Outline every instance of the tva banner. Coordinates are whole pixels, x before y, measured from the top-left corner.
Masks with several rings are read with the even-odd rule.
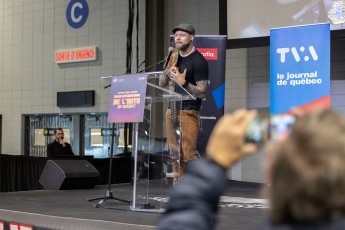
[[[226,36],[216,35],[196,35],[193,41],[194,45],[200,53],[202,53],[205,58],[208,62],[209,72],[209,80],[210,84],[208,90],[208,95],[202,103],[200,112],[201,124],[201,128],[198,139],[197,149],[200,155],[204,155],[206,146],[210,135],[218,119],[224,115],[225,74],[226,41]],[[174,47],[174,40],[172,35],[171,38],[171,46]]]
[[[283,28],[275,29],[271,29],[270,34],[270,111],[271,115],[287,113],[297,109],[305,111],[315,108],[326,107],[330,107],[330,24],[318,24],[313,25]]]

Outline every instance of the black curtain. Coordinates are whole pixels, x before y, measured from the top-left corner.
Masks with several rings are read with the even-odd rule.
[[[8,155],[0,154],[0,192],[8,192],[17,191],[34,190],[41,189],[41,188],[38,182],[41,173],[48,158],[37,157],[17,156]]]
[[[19,191],[36,190],[43,189],[39,183],[39,179],[48,158],[42,157],[17,156],[2,154],[0,154],[0,192],[10,192]],[[113,158],[112,182],[113,184],[120,183],[127,183],[131,181],[131,156],[121,156]],[[87,159],[100,173],[99,185],[104,185],[108,183],[109,159]]]

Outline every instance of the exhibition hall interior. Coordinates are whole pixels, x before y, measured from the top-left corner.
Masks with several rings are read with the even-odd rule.
[[[240,109],[256,109],[260,118],[318,106],[330,107],[341,114],[345,114],[345,42],[345,1],[325,0],[139,0],[0,0],[0,229],[155,229],[166,209],[170,194],[175,188],[175,165],[166,120],[173,104],[179,110],[183,110],[186,102],[196,100],[202,104],[196,112],[199,118],[196,149],[197,159],[207,159],[206,147],[213,129],[222,116]],[[241,159],[226,171],[228,185],[219,200],[216,229],[254,229],[265,221],[270,206],[264,191],[269,185],[268,166],[271,160],[264,145],[270,141],[260,136],[259,147],[256,153]],[[208,63],[207,96],[201,99],[195,93],[176,81],[174,88],[161,84],[161,78],[171,66],[174,51],[184,57],[177,48],[175,29],[186,23],[192,25],[193,50],[186,57],[197,50]],[[314,36],[309,31],[299,38],[299,30],[324,26],[326,31]],[[177,151],[182,151],[182,132],[179,123],[175,128]],[[302,42],[315,40],[315,44],[303,46]],[[53,153],[62,146],[69,151]],[[301,70],[296,63],[310,64]],[[266,126],[259,128],[271,133]],[[59,131],[63,138],[57,139]],[[187,32],[191,29],[187,27],[182,31]]]

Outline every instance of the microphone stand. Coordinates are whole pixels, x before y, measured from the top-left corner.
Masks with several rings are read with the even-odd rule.
[[[141,73],[147,70],[148,69],[149,69],[163,63],[167,60],[165,59],[162,60],[154,64],[147,67],[142,70],[137,72],[137,73]]]
[[[138,73],[140,68],[146,61],[145,59],[137,68],[136,74],[137,73]]]
[[[149,69],[165,62],[167,60],[165,59],[162,60],[154,64],[147,67],[140,71],[137,70],[136,74],[137,73],[141,73],[147,70],[148,69]],[[105,89],[111,86],[111,84],[107,85],[103,88]],[[147,61],[145,59],[144,61],[141,65],[145,62]],[[137,67],[140,68],[140,67],[141,66]]]
[[[108,188],[105,195],[102,197],[88,199],[88,201],[93,201],[100,200],[95,206],[95,208],[97,208],[107,200],[115,200],[120,201],[126,203],[130,203],[130,201],[114,197],[112,191],[111,192],[112,174],[112,170],[113,152],[114,145],[115,129],[115,123],[112,123],[112,124],[111,145],[109,161]]]

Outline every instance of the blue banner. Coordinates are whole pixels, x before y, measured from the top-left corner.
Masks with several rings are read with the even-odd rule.
[[[271,29],[270,34],[270,110],[271,115],[286,113],[296,109],[305,110],[309,110],[318,107],[330,107],[330,24],[319,24],[313,25],[275,29]]]
[[[226,37],[222,36],[196,36],[193,43],[200,53],[202,53],[205,58],[208,62],[209,72],[209,82],[208,95],[202,103],[200,111],[201,125],[200,132],[198,138],[197,149],[200,155],[205,155],[205,151],[208,139],[216,123],[224,114],[225,80],[225,68],[226,46]]]

